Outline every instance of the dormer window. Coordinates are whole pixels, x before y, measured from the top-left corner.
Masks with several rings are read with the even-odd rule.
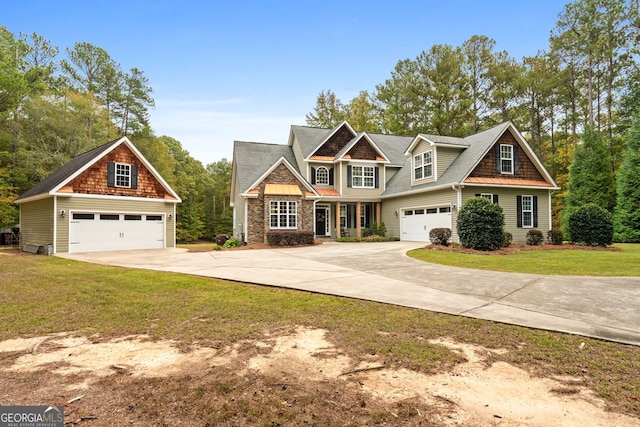
[[[514,164],[513,147],[514,146],[510,145],[500,144],[500,170],[502,174],[514,174]]]
[[[318,167],[316,171],[316,184],[323,185],[329,185],[329,172],[327,168],[325,167]]]
[[[426,178],[432,177],[433,173],[432,156],[432,151],[428,151],[414,156],[414,180],[418,180]]]

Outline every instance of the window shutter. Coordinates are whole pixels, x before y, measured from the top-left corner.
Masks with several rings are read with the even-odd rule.
[[[496,143],[495,146],[496,167],[496,173],[501,174],[502,172],[501,165],[501,161],[500,144]]]
[[[115,163],[113,162],[108,162],[107,165],[107,186],[110,187],[115,187]]]
[[[513,156],[514,170],[514,174],[518,174],[519,173],[518,156],[518,147],[519,146],[515,145],[513,147]]]
[[[349,165],[347,167],[347,187],[350,188],[352,187],[352,167],[353,166]]]
[[[353,226],[353,218],[352,220],[354,213],[354,206],[348,204],[346,207],[347,214],[346,223],[347,228],[352,228]]]
[[[138,166],[136,165],[131,165],[131,175],[130,180],[131,188],[136,189],[137,189],[138,185]]]
[[[313,167],[311,167],[311,184],[314,185],[316,184],[316,169]]]
[[[533,224],[534,228],[537,228],[538,226],[538,209],[537,196],[533,196]]]
[[[335,169],[331,168],[329,170],[329,185],[334,185],[334,170]]]
[[[493,202],[494,204],[498,204],[498,194],[493,194]]]
[[[375,188],[379,188],[379,167],[375,167],[374,172],[374,184]]]
[[[517,198],[517,226],[518,228],[522,228],[522,196],[518,195]]]

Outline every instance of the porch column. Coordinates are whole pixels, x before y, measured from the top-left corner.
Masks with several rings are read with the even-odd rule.
[[[341,237],[340,218],[340,203],[341,202],[337,201],[335,206],[335,232],[336,238],[337,238]]]
[[[357,202],[356,203],[356,219],[355,217],[356,225],[356,237],[358,237],[358,238],[362,236],[361,231],[361,202],[359,201]]]
[[[375,207],[375,221],[379,226],[381,223],[381,202],[376,202]]]

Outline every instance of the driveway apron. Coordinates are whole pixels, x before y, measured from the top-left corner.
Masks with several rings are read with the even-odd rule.
[[[191,253],[181,249],[86,253],[60,256],[83,261],[135,268],[175,272],[361,299],[548,330],[565,332],[640,346],[640,277],[599,277],[551,276],[496,272],[449,267],[415,260],[406,256],[406,251],[419,247],[420,243],[402,242],[372,243],[344,243],[328,242],[314,247],[222,251]]]

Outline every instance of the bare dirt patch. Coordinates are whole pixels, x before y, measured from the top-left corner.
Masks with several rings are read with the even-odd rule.
[[[199,426],[208,425],[361,425],[365,424],[457,426],[547,426],[552,425],[577,426],[640,425],[640,420],[605,411],[605,404],[577,382],[568,388],[571,379],[533,377],[525,371],[503,362],[490,363],[491,354],[500,352],[444,339],[431,341],[463,356],[467,360],[449,371],[431,374],[387,366],[371,354],[356,359],[348,356],[330,342],[324,330],[299,327],[268,334],[258,341],[243,341],[219,349],[168,341],[152,341],[144,336],[130,336],[107,340],[70,333],[0,342],[0,404],[53,404],[65,406],[67,422],[89,426],[126,425],[154,426],[163,425]]]

